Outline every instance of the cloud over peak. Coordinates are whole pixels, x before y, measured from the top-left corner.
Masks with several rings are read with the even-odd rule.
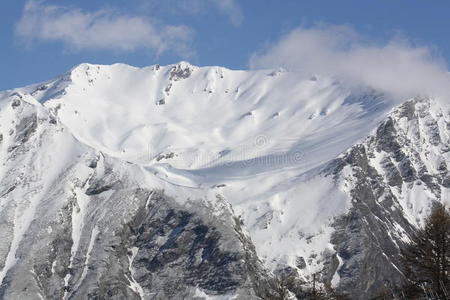
[[[190,46],[193,36],[193,32],[188,26],[164,25],[160,24],[155,20],[145,17],[124,15],[111,10],[100,10],[93,12],[85,12],[76,8],[71,8],[54,5],[46,5],[43,1],[29,0],[25,6],[22,17],[16,25],[16,34],[27,42],[38,40],[63,42],[70,50],[97,50],[134,51],[138,49],[146,49],[158,55],[164,52],[171,51],[186,58],[192,54]]]
[[[444,97],[450,97],[450,78],[446,64],[427,47],[420,47],[414,46],[405,39],[394,39],[383,44],[377,44],[369,42],[351,27],[345,26],[318,26],[309,28],[301,27],[294,29],[268,48],[263,52],[253,54],[250,59],[250,68],[265,68],[282,67],[296,71],[306,76],[317,74],[339,77],[353,84],[363,84],[397,96],[406,97],[420,95]]]

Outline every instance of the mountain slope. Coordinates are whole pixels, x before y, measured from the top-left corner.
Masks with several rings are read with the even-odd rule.
[[[57,79],[44,83],[1,93],[1,176],[0,221],[2,240],[0,247],[0,294],[5,298],[83,299],[87,297],[145,299],[190,298],[222,295],[224,299],[245,299],[265,297],[271,293],[267,283],[271,273],[293,276],[302,282],[318,272],[322,281],[348,292],[356,299],[376,294],[386,280],[400,282],[399,248],[414,231],[435,201],[448,202],[449,175],[447,169],[450,121],[448,108],[438,100],[414,99],[402,103],[367,88],[350,88],[335,79],[317,76],[302,81],[293,71],[233,71],[218,67],[196,67],[183,62],[171,66],[155,66],[139,69],[124,65],[102,66],[83,64]]]
[[[76,299],[95,298],[136,299],[152,295],[162,299],[189,297],[204,290],[213,294],[239,293],[245,299],[253,298],[257,277],[262,283],[264,271],[247,239],[233,217],[231,209],[219,196],[209,200],[198,197],[198,201],[183,199],[179,202],[165,195],[154,176],[134,165],[109,157],[82,144],[72,137],[66,128],[39,106],[16,99],[4,106],[2,112],[13,117],[9,136],[2,141],[5,160],[1,185],[3,189],[1,205],[2,245],[0,253],[1,277],[0,296],[6,299]],[[157,272],[161,277],[149,278],[147,274]],[[174,289],[166,289],[172,284]]]
[[[394,110],[378,127],[375,132],[361,143],[353,147],[334,162],[335,167],[331,168],[334,177],[344,178],[345,183],[348,187],[351,198],[351,207],[348,213],[336,219],[333,226],[336,230],[333,234],[332,242],[336,247],[340,264],[336,272],[340,277],[340,288],[344,290],[360,291],[355,293],[355,297],[361,297],[361,291],[373,295],[382,283],[390,290],[402,280],[400,257],[400,248],[414,234],[415,228],[421,225],[424,217],[428,215],[434,202],[450,203],[449,174],[447,164],[450,158],[450,112],[447,106],[431,99],[419,98],[407,101]]]

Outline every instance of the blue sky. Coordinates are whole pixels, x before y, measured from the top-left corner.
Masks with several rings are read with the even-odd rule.
[[[357,0],[349,1],[255,0],[113,0],[106,1],[44,0],[38,1],[4,0],[0,13],[0,45],[1,49],[0,64],[0,90],[21,86],[49,79],[83,62],[106,64],[121,62],[137,66],[174,63],[183,60],[199,65],[219,65],[235,69],[248,69],[251,57],[266,51],[295,29],[322,26],[344,25],[363,37],[366,42],[385,44],[394,39],[408,38],[408,48],[427,46],[427,54],[440,57],[447,62],[450,58],[450,42],[449,25],[450,1],[393,0],[365,1]]]

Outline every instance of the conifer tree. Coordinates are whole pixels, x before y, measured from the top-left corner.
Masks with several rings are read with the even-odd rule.
[[[424,225],[403,251],[407,293],[412,297],[422,295],[426,295],[431,299],[450,299],[450,214],[448,209],[442,205],[437,205],[432,211],[425,221]]]

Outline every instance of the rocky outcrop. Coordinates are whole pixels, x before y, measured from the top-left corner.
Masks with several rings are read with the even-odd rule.
[[[446,149],[450,135],[448,124],[450,115],[437,103],[429,99],[414,99],[404,103],[391,113],[389,117],[379,125],[376,131],[363,142],[353,147],[330,165],[325,173],[345,182],[350,188],[351,206],[348,213],[335,219],[333,226],[335,230],[331,242],[335,245],[336,255],[342,263],[335,269],[340,278],[338,290],[350,294],[351,299],[360,299],[373,297],[383,289],[395,292],[396,287],[401,286],[403,280],[400,249],[414,232],[435,201],[443,201],[443,193],[448,195],[448,190],[445,184],[448,173],[445,162],[450,158]],[[415,201],[418,193],[427,193],[429,201]],[[327,276],[324,281],[331,282],[331,276]]]

